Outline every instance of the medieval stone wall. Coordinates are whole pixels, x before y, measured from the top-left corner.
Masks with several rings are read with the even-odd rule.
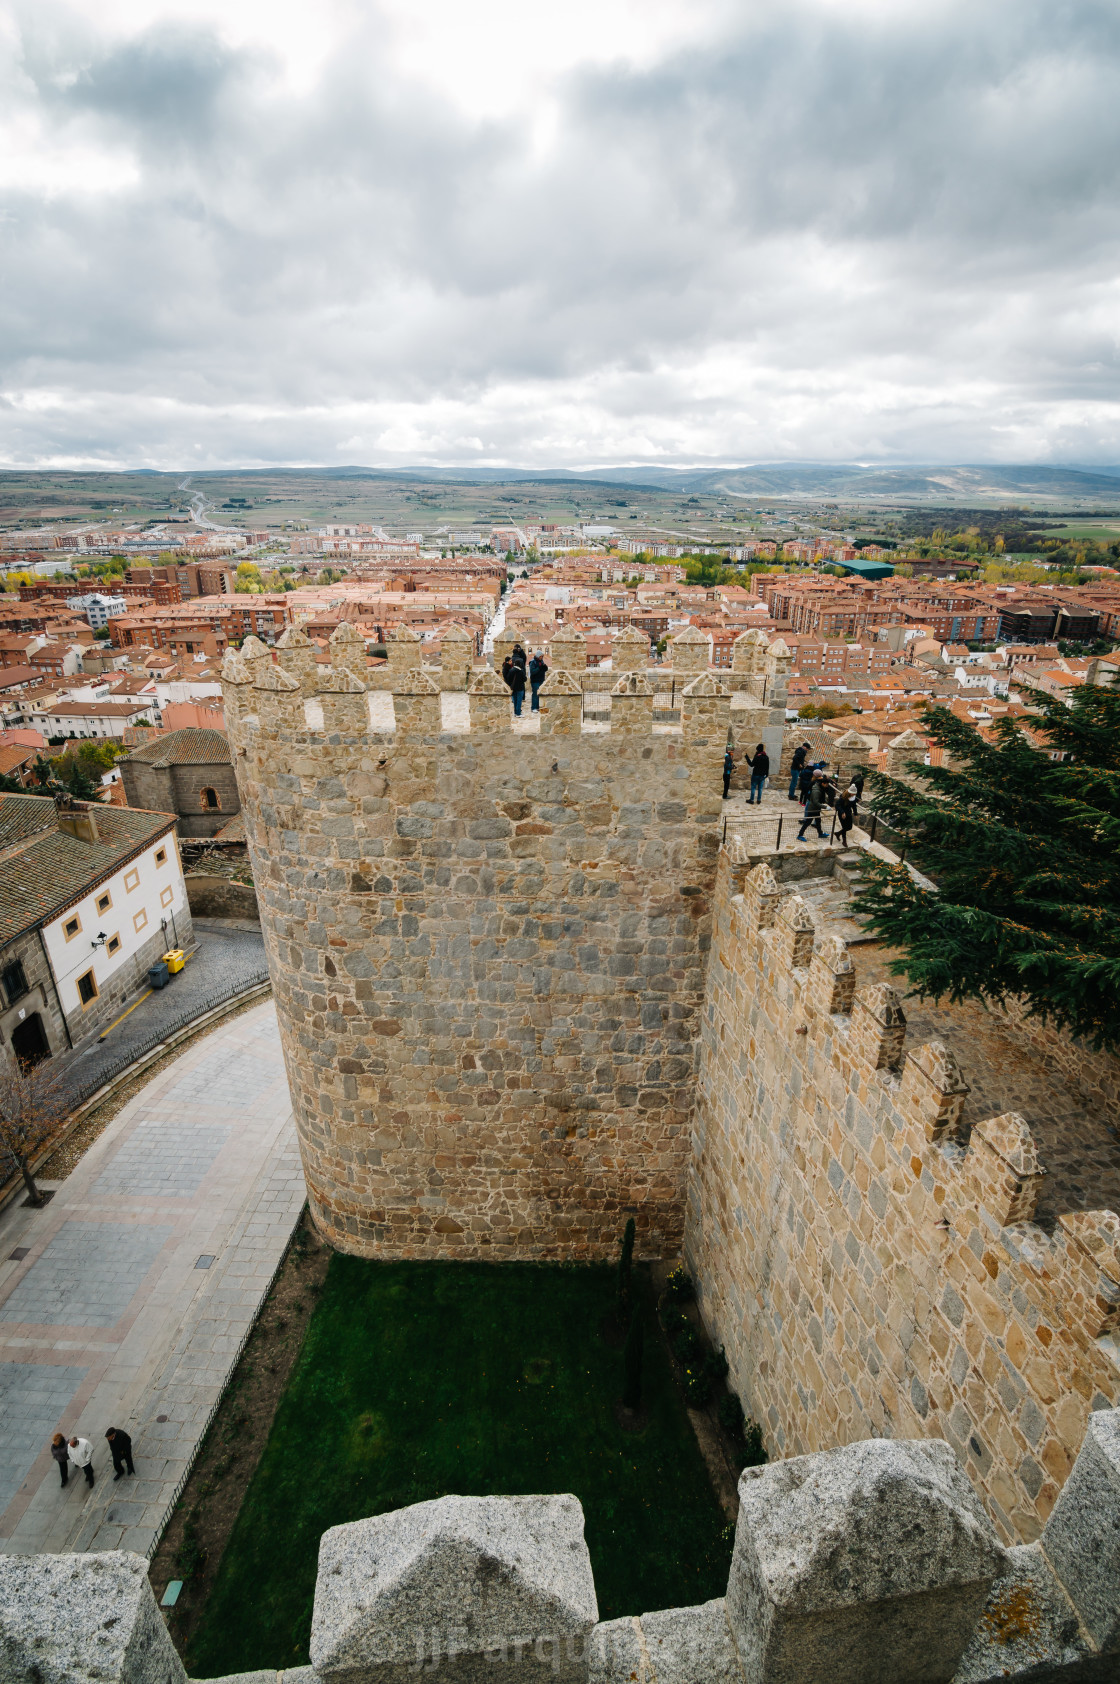
[[[704,1016],[685,1257],[699,1284],[702,1314],[716,1342],[725,1344],[734,1386],[763,1428],[770,1454],[783,1457],[872,1437],[934,1436],[952,1443],[1006,1539],[1036,1539],[1081,1445],[1090,1412],[1120,1401],[1120,1219],[1092,1205],[1103,1194],[1120,1209],[1120,1155],[1108,1130],[1071,1104],[1054,1120],[1062,1096],[1021,1051],[984,1057],[985,1013],[945,1013],[946,1034],[966,1026],[959,1057],[939,1038],[906,1050],[907,1016],[880,963],[816,927],[804,898],[784,892],[766,865],[751,866],[733,843],[721,854]],[[1030,1124],[1000,1093],[1033,1112]]]
[[[313,1213],[325,1234],[342,1249],[383,1256],[597,1257],[614,1251],[622,1213],[635,1213],[642,1254],[674,1257],[681,1245],[697,1033],[722,804],[720,774],[730,715],[730,694],[681,648],[679,725],[655,724],[653,685],[636,669],[615,679],[606,723],[584,721],[582,689],[567,669],[581,653],[556,648],[539,715],[514,730],[508,692],[490,668],[473,671],[450,638],[443,649],[454,676],[442,685],[422,668],[415,639],[394,639],[387,669],[367,674],[360,639],[346,626],[332,640],[332,667],[323,674],[298,630],[282,638],[277,665],[254,639],[226,661],[226,712]]]

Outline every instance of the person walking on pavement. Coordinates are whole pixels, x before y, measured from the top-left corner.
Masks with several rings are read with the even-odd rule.
[[[129,1434],[120,1429],[111,1427],[106,1430],[105,1436],[110,1448],[114,1470],[114,1481],[119,1480],[126,1471],[131,1476],[135,1474],[132,1453],[132,1442]]]
[[[857,768],[852,775],[851,782],[854,787],[856,792],[854,800],[858,803],[862,798],[862,792],[865,780],[865,775],[862,769]]]
[[[530,661],[528,672],[531,689],[531,711],[539,711],[539,690],[544,681],[549,669],[541,653],[537,650]]]
[[[69,1462],[83,1471],[87,1484],[91,1489],[94,1485],[94,1476],[92,1466],[93,1447],[90,1441],[75,1435],[68,1442]]]
[[[762,804],[762,797],[770,769],[770,763],[764,744],[759,742],[753,757],[748,754],[743,755],[751,770],[750,794],[748,804],[755,804],[757,794],[757,804]]]
[[[798,776],[798,799],[801,805],[805,805],[807,795],[817,769],[812,764],[803,764]]]
[[[729,790],[730,780],[734,770],[734,761],[731,749],[726,748],[723,764],[723,800],[727,800],[729,796]]]
[[[798,798],[799,779],[810,749],[810,744],[806,741],[794,751],[790,768],[790,779],[788,799],[792,801]]]
[[[825,839],[821,824],[821,813],[824,803],[822,781],[819,772],[811,775],[810,787],[807,792],[803,819],[798,832],[798,841],[804,839],[806,829],[812,824],[816,829],[818,837]]]
[[[51,1454],[60,1468],[61,1486],[65,1488],[68,1482],[69,1450],[65,1436],[57,1431],[52,1437],[51,1446]]]

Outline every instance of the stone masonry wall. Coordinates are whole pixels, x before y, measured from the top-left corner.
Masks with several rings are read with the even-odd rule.
[[[883,980],[860,987],[860,956],[835,935],[819,940],[804,899],[783,893],[767,865],[751,866],[732,840],[721,854],[704,1016],[686,1254],[709,1331],[727,1349],[732,1382],[763,1429],[771,1454],[782,1457],[874,1437],[943,1436],[954,1446],[1006,1540],[1037,1538],[1081,1445],[1090,1413],[1119,1401],[1120,1223],[1115,1213],[1051,1199],[1045,1227],[1034,1219],[1048,1183],[1031,1127],[1013,1111],[961,1124],[968,1089],[953,1054],[938,1039],[905,1051],[906,1018],[895,990]]]
[[[559,661],[541,692],[541,716],[514,731],[508,691],[491,669],[460,669],[464,693],[448,692],[421,668],[416,640],[396,638],[382,674],[367,674],[361,640],[346,626],[332,640],[332,669],[321,674],[300,631],[285,634],[275,666],[255,639],[225,662],[226,711],[312,1209],[323,1232],[341,1249],[377,1256],[597,1257],[614,1253],[624,1213],[634,1213],[643,1255],[674,1257],[681,1246],[696,1042],[717,850],[730,694],[704,670],[683,673],[680,726],[653,724],[653,689],[640,671],[616,679],[608,727],[581,725],[582,690]]]

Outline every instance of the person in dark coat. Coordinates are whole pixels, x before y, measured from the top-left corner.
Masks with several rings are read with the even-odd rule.
[[[61,1484],[64,1489],[68,1484],[69,1448],[65,1436],[57,1431],[53,1436],[51,1443],[51,1454],[60,1468]]]
[[[512,659],[508,654],[503,661],[501,669],[501,677],[508,687],[512,688],[511,678],[513,667]]]
[[[824,803],[822,780],[819,773],[811,774],[811,779],[805,802],[804,816],[798,834],[798,840],[802,840],[809,825],[813,825],[822,841],[824,836],[821,826],[821,814]]]
[[[799,746],[794,752],[790,767],[790,780],[788,797],[791,801],[798,798],[800,776],[810,749],[810,744],[806,742]]]
[[[539,711],[539,689],[548,673],[549,669],[540,652],[536,651],[529,664],[528,673],[531,689],[531,711]]]
[[[526,687],[526,667],[517,663],[516,659],[512,659],[510,663],[510,670],[507,680],[512,694],[515,717],[521,715],[524,695]]]
[[[848,835],[854,823],[855,817],[855,810],[852,802],[848,794],[845,792],[838,795],[835,802],[836,821],[840,832],[841,845],[846,848]]]
[[[729,796],[729,790],[730,780],[734,770],[734,759],[729,747],[725,752],[723,764],[723,799],[727,800]]]
[[[126,1471],[130,1476],[135,1474],[132,1453],[132,1442],[130,1436],[121,1429],[110,1427],[105,1434],[110,1450],[114,1468],[114,1481],[119,1480]]]
[[[757,795],[757,804],[762,804],[762,796],[770,769],[770,763],[764,744],[758,743],[754,756],[745,753],[744,758],[751,769],[750,794],[748,804],[755,804]]]
[[[851,782],[855,787],[856,793],[855,800],[858,802],[862,797],[862,792],[865,780],[865,775],[862,769],[858,768],[852,773]]]
[[[801,805],[805,805],[806,798],[817,768],[806,763],[801,769],[798,776],[798,799]]]
[[[520,667],[524,673],[527,668],[527,657],[524,649],[518,642],[514,647],[511,657],[513,664]]]

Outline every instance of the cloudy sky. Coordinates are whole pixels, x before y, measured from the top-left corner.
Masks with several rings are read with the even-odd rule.
[[[586,465],[794,460],[1120,463],[1120,5],[1111,0],[424,0],[4,0],[0,8],[0,465],[178,467],[299,463]]]

